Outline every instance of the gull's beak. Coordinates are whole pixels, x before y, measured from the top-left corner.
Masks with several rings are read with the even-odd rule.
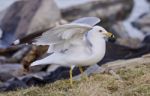
[[[110,32],[108,32],[104,34],[107,35],[105,36],[111,37],[114,35]]]
[[[114,37],[114,35],[110,32],[104,32],[103,34],[108,37],[111,38],[109,37]]]
[[[110,41],[115,41],[116,39],[116,37],[110,32],[105,32],[104,34],[107,36]]]

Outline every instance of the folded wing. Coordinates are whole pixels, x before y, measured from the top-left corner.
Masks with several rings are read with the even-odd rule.
[[[80,40],[83,40],[84,34],[90,30],[93,29],[91,28],[101,20],[95,17],[84,17],[86,18],[82,18],[74,21],[72,23],[63,25],[53,28],[48,31],[43,33],[39,38],[37,38],[35,43],[33,44],[42,45],[49,45],[53,46],[53,48],[51,47],[48,52],[48,53],[54,51],[59,51],[68,49],[70,46],[71,43],[72,45],[75,41],[80,42]]]

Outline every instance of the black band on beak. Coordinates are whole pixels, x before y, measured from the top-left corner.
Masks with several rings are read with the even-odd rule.
[[[117,38],[112,34],[108,39],[109,42],[115,42]]]

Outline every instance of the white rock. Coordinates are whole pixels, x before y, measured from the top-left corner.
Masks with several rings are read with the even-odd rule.
[[[30,34],[40,30],[46,29],[52,27],[53,27],[57,20],[58,22],[61,18],[60,10],[58,9],[54,1],[52,0],[43,0],[42,3],[42,5],[41,5],[33,18],[28,31],[27,34]]]
[[[140,39],[142,41],[144,38],[145,37],[143,33],[137,29],[133,27],[131,23],[139,18],[139,16],[140,16],[144,13],[150,12],[149,11],[149,5],[147,1],[146,0],[142,0],[138,1],[139,0],[134,0],[134,6],[132,11],[129,17],[125,20],[123,24],[124,24],[124,26],[129,34],[132,38]]]
[[[20,40],[18,38],[15,42],[14,40],[14,44],[16,45],[20,43]]]
[[[82,4],[89,2],[92,2],[92,0],[77,0],[79,1],[71,0],[55,0],[56,3],[59,8],[62,9],[68,8],[74,6]]]
[[[0,38],[2,38],[2,36],[3,32],[1,28],[0,29]]]

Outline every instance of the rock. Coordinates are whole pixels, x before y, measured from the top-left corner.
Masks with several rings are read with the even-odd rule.
[[[150,35],[148,35],[144,38],[143,43],[144,44],[148,44],[146,45],[150,44]]]
[[[150,0],[146,0],[149,2],[150,4]]]
[[[27,88],[27,85],[22,81],[17,78],[13,78],[11,79],[5,83],[1,84],[0,85],[0,92],[10,91],[17,90],[19,88]]]
[[[3,56],[0,56],[0,64],[6,63],[4,62],[7,61],[7,58]]]
[[[119,21],[121,22],[118,22],[112,25],[110,29],[111,29],[111,30],[115,35],[117,38],[116,43],[120,45],[126,46],[132,48],[140,48],[142,46],[141,41],[141,40],[134,38],[132,38],[126,30],[124,26],[123,27],[123,22]]]
[[[0,64],[0,81],[6,81],[12,78],[13,77],[18,76],[18,75],[17,71],[18,73],[21,68],[22,68],[21,64]]]
[[[65,17],[65,19],[70,21],[74,20],[78,18],[90,16],[95,16],[101,18],[101,19],[106,21],[109,20],[109,22],[113,22],[117,20],[121,20],[125,18],[128,14],[124,14],[127,13],[129,13],[131,11],[133,3],[133,0],[99,0],[95,0],[93,1],[92,1],[82,4],[74,6],[69,7],[69,8],[62,9],[62,15],[64,19]]]
[[[2,38],[2,36],[3,32],[1,28],[0,29],[0,38]]]
[[[31,47],[32,46],[28,45],[26,46],[25,46],[16,52],[9,58],[8,58],[7,62],[16,63],[17,62],[21,62],[22,59],[26,54],[27,53],[30,51]]]
[[[145,45],[139,48],[132,48],[124,46],[121,45],[108,42],[106,44],[106,53],[103,59],[97,64],[101,65],[107,62],[109,62],[122,59],[124,60],[125,59],[129,59],[138,57],[142,57],[141,56],[150,52],[150,45],[145,44]],[[118,51],[113,51],[116,50]]]
[[[25,55],[22,59],[21,63],[23,66],[24,70],[29,71],[29,67],[31,63],[41,56],[45,54],[48,49],[48,46],[35,46],[33,45],[32,47]],[[36,70],[41,71],[39,70],[43,68],[41,67],[37,68],[34,68],[32,71],[34,72]]]
[[[11,75],[15,75],[16,70],[20,69],[21,67],[22,69],[21,64],[0,64],[0,69],[1,67],[0,72],[5,72],[6,73],[7,72],[13,74]]]
[[[7,72],[0,72],[0,81],[3,82],[8,80],[14,77],[13,75]]]
[[[114,33],[117,38],[129,38],[129,35],[125,28],[124,29],[123,22],[119,21],[121,22],[117,22],[111,26],[111,29],[113,33]]]
[[[0,26],[2,22],[2,20],[6,14],[8,8],[7,8],[4,10],[0,11]]]
[[[29,27],[27,34],[33,34],[31,33],[36,32],[40,30],[47,29],[51,28],[51,27],[55,26],[55,23],[61,20],[61,16],[60,11],[57,7],[54,1],[52,0],[41,0],[41,2],[40,0],[41,4],[39,8],[35,14]]]
[[[143,14],[142,16],[132,23],[134,27],[138,28],[140,30],[146,35],[150,35],[150,13],[146,13],[148,14]]]
[[[12,45],[12,46],[5,49],[2,49],[0,48],[0,54],[1,56],[7,57],[7,60],[5,59],[5,61],[9,61],[9,59],[8,58],[11,58],[11,57],[13,54],[17,53],[17,51],[21,50],[23,48],[27,46],[26,44],[20,44],[20,45]],[[15,56],[14,56],[15,57]],[[11,60],[10,61],[11,61]]]
[[[119,60],[112,62],[107,63],[103,65],[101,66],[103,66],[116,71],[117,70],[121,68],[129,67],[133,66],[131,67],[135,67],[139,65],[149,65],[150,63],[149,54],[146,56],[144,56],[137,58],[125,60]]]
[[[37,0],[33,1],[29,0],[19,0],[21,1],[17,1],[10,6],[6,11],[1,21],[0,26],[3,31],[3,33],[2,37],[0,41],[0,47],[4,48],[13,43],[16,39],[20,39],[26,36],[34,33],[37,32],[48,29],[54,26],[56,22],[60,21],[61,17],[60,11],[57,7],[54,1],[52,0]]]

